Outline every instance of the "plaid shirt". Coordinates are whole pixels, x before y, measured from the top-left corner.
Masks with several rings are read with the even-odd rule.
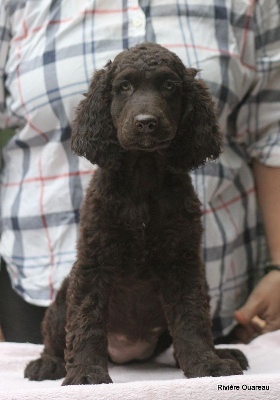
[[[0,251],[7,264],[14,288],[28,302],[46,306],[51,303],[62,280],[68,273],[75,259],[79,214],[84,192],[94,168],[90,163],[73,155],[70,149],[71,124],[76,106],[87,89],[91,75],[122,50],[144,41],[156,42],[177,53],[186,65],[201,69],[200,75],[207,83],[216,102],[221,127],[225,140],[225,151],[217,162],[212,162],[192,173],[193,183],[203,205],[204,215],[203,253],[210,292],[214,336],[228,332],[234,323],[232,312],[244,302],[253,286],[255,278],[261,276],[260,250],[264,241],[258,217],[254,184],[250,163],[254,156],[267,165],[280,166],[279,104],[280,100],[280,0],[205,0],[201,2],[194,0],[41,0],[0,0],[0,99],[1,127],[8,126],[16,128],[16,133],[3,150],[4,166],[1,180],[1,214],[2,232]]]

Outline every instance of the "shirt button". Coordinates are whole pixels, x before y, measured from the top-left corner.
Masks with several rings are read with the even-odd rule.
[[[136,17],[133,21],[133,25],[136,27],[140,27],[143,23],[143,21],[141,19],[137,18]]]

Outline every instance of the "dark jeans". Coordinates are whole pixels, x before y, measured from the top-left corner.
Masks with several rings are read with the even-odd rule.
[[[12,289],[10,278],[6,269],[6,266],[3,260],[1,260],[0,275],[0,323],[5,341],[10,342],[19,342],[42,343],[41,327],[41,323],[47,307],[36,306],[28,303]]]

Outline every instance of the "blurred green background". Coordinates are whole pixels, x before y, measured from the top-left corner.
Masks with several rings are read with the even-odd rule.
[[[8,129],[4,129],[0,131],[0,149],[4,148],[3,147],[13,135],[14,134],[14,130]]]

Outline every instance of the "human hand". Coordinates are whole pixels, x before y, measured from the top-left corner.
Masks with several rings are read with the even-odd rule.
[[[239,324],[234,331],[235,336],[243,342],[246,343],[250,342],[253,338],[261,334],[279,329],[280,329],[280,272],[272,270],[266,275],[262,279],[252,292],[243,306],[235,311],[234,315]]]

